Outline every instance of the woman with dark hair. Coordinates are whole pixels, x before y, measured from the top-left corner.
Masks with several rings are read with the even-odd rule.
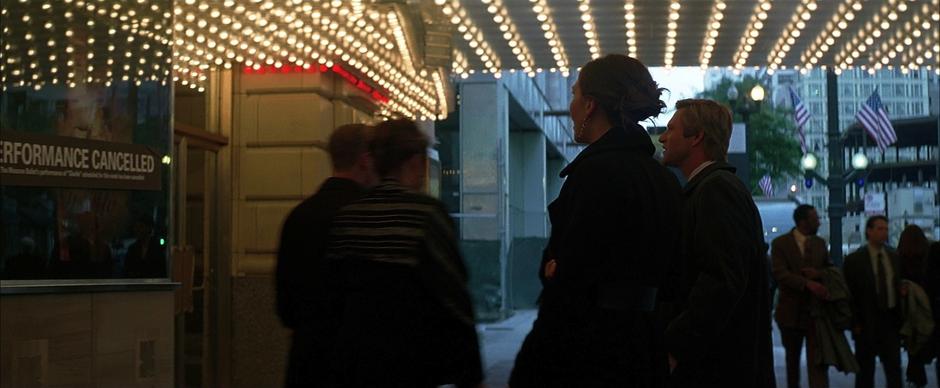
[[[930,246],[928,256],[927,265],[926,290],[930,299],[931,308],[933,315],[933,319],[935,323],[934,330],[931,340],[926,348],[928,353],[926,356],[928,361],[936,356],[937,359],[935,363],[936,375],[940,379],[940,241],[934,241]]]
[[[902,273],[901,277],[914,283],[923,289],[927,291],[927,258],[929,243],[922,229],[916,225],[911,224],[905,227],[900,236],[897,248],[897,252]],[[932,358],[930,345],[913,352],[908,348],[909,356],[906,371],[907,382],[919,387],[926,386],[927,380],[925,364]],[[902,288],[902,293],[911,292]]]
[[[902,274],[902,278],[913,281],[923,288],[925,285],[927,274],[927,256],[929,243],[922,229],[916,225],[911,224],[905,227],[900,236],[897,248],[897,253],[899,258]]]
[[[589,145],[560,173],[566,179],[558,196],[548,207],[552,230],[539,275],[543,282],[538,316],[517,357],[510,381],[511,387],[648,387],[660,385],[666,366],[665,356],[659,349],[659,331],[653,319],[653,309],[664,274],[677,252],[680,190],[676,177],[653,158],[654,147],[647,132],[637,123],[660,114],[666,105],[660,98],[662,92],[643,63],[623,55],[610,55],[589,62],[582,68],[573,89],[570,111],[574,124],[575,140]]]

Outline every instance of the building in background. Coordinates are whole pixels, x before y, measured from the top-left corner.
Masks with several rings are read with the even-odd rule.
[[[858,69],[847,69],[838,76],[839,128],[844,134],[858,124],[855,116],[861,106],[876,89],[879,94],[889,117],[894,121],[929,116],[931,112],[931,89],[936,90],[935,74],[927,69],[895,69],[869,71]],[[770,75],[765,75],[766,82],[770,85],[773,103],[789,107],[788,89],[792,87],[806,106],[812,116],[804,129],[808,151],[816,155],[819,161],[818,171],[823,177],[828,175],[827,130],[828,118],[825,71],[818,69],[803,71],[786,69],[777,71]],[[857,149],[864,149],[873,166],[886,157],[890,159],[911,159],[915,157],[916,151],[905,146],[890,146],[883,155],[869,138],[858,137]],[[817,183],[809,189],[802,185],[802,177],[794,177],[787,185],[798,185],[799,199],[820,209],[827,209],[829,202],[828,191],[825,185]],[[844,223],[844,242],[856,241],[860,222],[864,222],[864,214],[850,214]],[[861,199],[869,192],[880,192],[884,189],[879,185],[858,185],[871,182],[857,181],[849,184],[847,192],[854,196],[861,191]],[[820,232],[823,236],[828,235],[828,219],[822,216]],[[906,184],[918,184],[917,176],[909,176]],[[845,154],[845,165],[850,166],[851,153],[847,150]],[[901,230],[892,230],[893,239]],[[905,129],[901,128],[898,132],[900,137]]]

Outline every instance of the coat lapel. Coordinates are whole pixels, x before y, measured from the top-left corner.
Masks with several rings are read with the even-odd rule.
[[[683,195],[687,196],[709,175],[715,171],[722,169],[728,170],[733,173],[735,172],[735,168],[727,162],[721,161],[716,161],[715,163],[705,168],[696,175],[687,183],[683,189]]]
[[[859,250],[864,260],[861,267],[863,268],[862,270],[865,275],[864,277],[868,283],[868,288],[872,290],[872,295],[877,295],[876,286],[876,281],[874,273],[872,266],[870,253],[867,245],[863,245]]]

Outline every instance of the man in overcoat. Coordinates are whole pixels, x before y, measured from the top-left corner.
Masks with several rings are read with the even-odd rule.
[[[819,282],[821,269],[831,265],[826,242],[816,235],[820,224],[818,214],[815,208],[804,203],[795,209],[793,215],[795,226],[791,231],[774,239],[771,245],[773,275],[779,286],[780,291],[775,313],[775,318],[781,333],[781,337],[786,354],[786,366],[788,387],[795,388],[800,387],[800,362],[804,337],[806,341],[807,370],[810,388],[828,387],[828,365],[816,365],[816,345],[815,324],[810,314],[810,304],[813,297],[823,300],[828,299],[828,291],[824,285]]]
[[[329,289],[324,278],[326,265],[322,256],[326,248],[328,232],[334,215],[343,206],[362,196],[366,189],[374,185],[378,180],[370,150],[372,128],[362,124],[352,124],[337,127],[329,138],[328,150],[333,168],[333,175],[325,181],[316,193],[294,208],[285,221],[281,233],[276,272],[277,312],[283,324],[293,330],[286,380],[286,387],[304,387],[314,385],[324,377],[329,360],[328,356],[338,325],[337,314],[328,313],[334,308],[328,302]]]
[[[749,191],[734,173],[734,168],[726,162],[732,126],[732,117],[728,109],[711,100],[683,100],[676,103],[677,110],[660,140],[664,148],[663,163],[678,167],[689,180],[683,191],[680,266],[672,271],[677,275],[674,296],[678,312],[666,329],[665,337],[674,387],[775,387],[771,330],[769,273],[761,218]]]
[[[901,388],[900,345],[899,332],[901,321],[899,296],[902,292],[901,285],[899,260],[894,252],[886,248],[886,242],[888,238],[888,225],[887,218],[883,216],[874,216],[867,219],[865,234],[867,244],[845,257],[844,270],[845,278],[853,297],[852,307],[855,324],[853,330],[856,354],[860,369],[856,376],[856,388],[871,388],[874,383],[874,360],[876,356],[881,360],[889,388]]]

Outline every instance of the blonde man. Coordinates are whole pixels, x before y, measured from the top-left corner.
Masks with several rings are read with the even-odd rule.
[[[748,190],[734,173],[734,168],[725,161],[732,128],[732,116],[728,109],[711,100],[680,100],[676,105],[677,110],[660,140],[664,148],[663,162],[682,171],[688,181],[683,194],[680,258],[675,275],[676,282],[671,293],[676,313],[667,326],[665,340],[674,386],[685,387],[710,386],[774,387],[769,285],[769,272],[760,216]]]

